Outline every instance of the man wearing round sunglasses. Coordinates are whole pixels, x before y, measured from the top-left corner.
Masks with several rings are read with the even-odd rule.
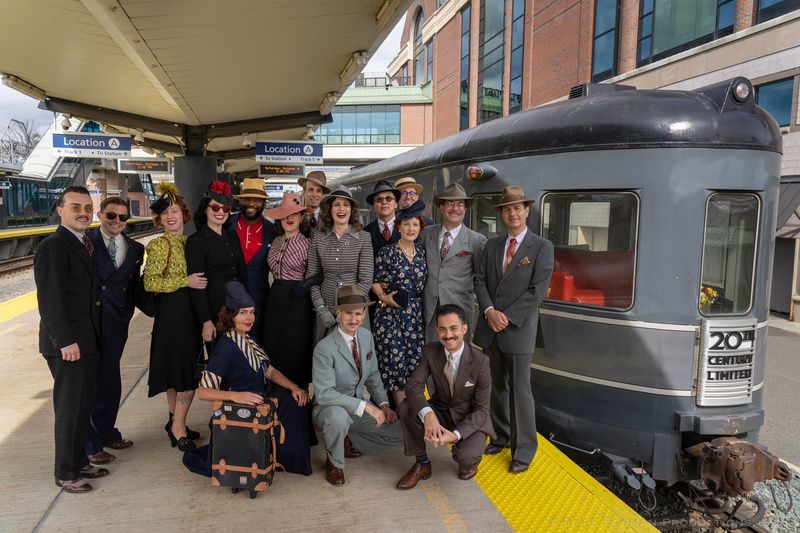
[[[119,197],[109,197],[101,202],[98,217],[101,227],[89,231],[87,235],[93,244],[94,251],[93,258],[102,306],[101,310],[102,340],[94,401],[92,405],[85,451],[93,464],[105,464],[115,459],[114,455],[104,450],[104,446],[116,450],[129,448],[134,443],[124,438],[119,430],[115,427],[121,395],[120,361],[128,336],[128,327],[134,311],[134,301],[143,260],[144,246],[123,234],[130,216],[127,203]]]

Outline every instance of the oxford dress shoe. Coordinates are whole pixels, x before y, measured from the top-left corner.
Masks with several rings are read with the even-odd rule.
[[[428,480],[431,476],[432,470],[431,463],[421,464],[419,462],[415,462],[409,470],[401,477],[396,486],[398,489],[407,490],[415,487],[420,480]]]
[[[515,474],[524,472],[529,469],[529,464],[522,462],[523,461],[512,460],[509,467],[509,473]]]
[[[106,445],[106,447],[117,450],[125,449],[130,447],[133,445],[133,441],[125,439],[120,439],[120,440],[113,442],[110,444]]]
[[[345,483],[345,479],[343,469],[336,467],[331,463],[329,458],[326,458],[326,480],[333,485],[337,486],[341,486]]]
[[[478,470],[477,466],[467,469],[459,468],[458,477],[462,480],[469,480],[474,478]]]
[[[486,447],[484,451],[484,454],[489,455],[494,455],[500,453],[504,448],[505,447],[497,444],[491,443],[486,446]]]
[[[90,463],[102,465],[107,464],[111,462],[117,457],[102,449],[99,453],[93,454],[87,456]]]
[[[349,436],[346,436],[344,442],[345,453],[344,451],[345,458],[356,458],[361,457],[362,453],[354,447],[351,440]]]
[[[107,476],[110,473],[108,469],[91,465],[88,465],[80,470],[80,476],[84,478],[91,479],[95,479]]]
[[[61,480],[57,478],[55,480],[55,484],[66,492],[76,494],[85,493],[92,490],[92,485],[82,477],[79,477],[74,480]]]

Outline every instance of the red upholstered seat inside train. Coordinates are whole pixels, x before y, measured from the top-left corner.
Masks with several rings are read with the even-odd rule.
[[[548,294],[549,299],[622,309],[630,307],[632,300],[634,252],[605,251],[597,252],[580,249],[566,249],[557,247],[555,251],[554,269]]]

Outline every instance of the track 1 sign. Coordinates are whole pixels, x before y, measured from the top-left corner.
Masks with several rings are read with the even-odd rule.
[[[279,163],[290,163],[313,164],[323,162],[323,144],[320,142],[304,141],[258,141],[256,144],[256,160],[260,162]]]
[[[53,155],[61,157],[106,158],[112,158],[131,157],[132,140],[130,136],[95,133],[53,133]]]

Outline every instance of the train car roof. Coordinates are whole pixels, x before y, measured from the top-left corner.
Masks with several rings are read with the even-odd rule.
[[[782,152],[781,132],[772,116],[755,104],[754,90],[748,79],[740,77],[692,91],[662,90],[642,90],[606,85],[600,92],[547,105],[494,120],[385,160],[354,170],[342,179],[344,183],[381,178],[390,178],[437,167],[551,153],[596,150],[659,148],[733,148]],[[735,98],[734,88],[745,83],[750,93],[741,102]]]

